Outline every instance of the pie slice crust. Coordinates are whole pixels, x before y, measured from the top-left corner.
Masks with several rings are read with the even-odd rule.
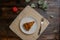
[[[35,22],[33,20],[32,22],[28,22],[23,24],[24,29],[27,31],[29,31],[31,27],[32,27]]]

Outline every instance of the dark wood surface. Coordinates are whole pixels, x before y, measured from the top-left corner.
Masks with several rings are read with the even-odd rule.
[[[3,3],[4,4],[0,3],[0,40],[23,40],[17,36],[14,32],[9,29],[9,26],[13,21],[19,13],[20,12],[23,10],[26,5],[23,4],[23,5],[18,6],[19,5],[15,4],[16,2],[13,3],[13,2],[10,3],[11,5],[7,4],[7,6]],[[46,11],[44,11],[38,8],[35,8],[36,12],[37,11],[47,19],[48,19],[50,23],[47,28],[43,33],[37,40],[59,40],[59,20],[60,20],[59,16],[60,4],[59,5],[60,0],[47,0],[48,2],[48,7]],[[13,13],[11,9],[14,5],[12,5],[13,4],[17,5],[18,9],[19,7],[19,11],[17,13]],[[50,18],[50,15],[53,15],[54,17],[55,18]],[[21,4],[23,3],[25,2],[21,2]]]

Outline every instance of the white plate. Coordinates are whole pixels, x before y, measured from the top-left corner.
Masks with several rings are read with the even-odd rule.
[[[32,17],[26,17],[22,18],[22,20],[20,22],[20,27],[21,31],[25,33],[26,34],[31,34],[35,32],[37,28],[37,21]],[[23,24],[28,22],[32,22],[33,20],[35,22],[32,27],[31,27],[29,31],[27,31],[23,28]]]

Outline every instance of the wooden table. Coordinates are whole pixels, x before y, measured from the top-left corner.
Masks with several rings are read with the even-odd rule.
[[[60,21],[59,14],[60,7],[59,4],[59,0],[47,0],[49,4],[47,10],[48,11],[43,11],[37,8],[34,9],[37,10],[39,12],[41,12],[41,16],[42,15],[50,21],[50,24],[44,32],[37,40],[59,40],[59,19]],[[25,8],[23,7],[18,7],[20,11],[16,13],[14,13],[10,10],[9,9],[13,8],[11,7],[0,7],[1,10],[2,8],[2,13],[0,10],[0,40],[23,40],[20,38],[13,32],[9,29],[9,26],[19,13],[21,11]],[[48,16],[53,15],[54,17],[55,18],[51,18]]]

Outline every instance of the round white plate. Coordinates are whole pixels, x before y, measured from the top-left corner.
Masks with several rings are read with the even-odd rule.
[[[31,34],[35,32],[37,28],[37,21],[32,17],[25,17],[21,19],[20,23],[20,27],[21,31],[25,33],[26,34]],[[27,31],[23,28],[23,24],[28,22],[32,22],[33,20],[35,22],[32,27],[31,27],[29,31]]]

